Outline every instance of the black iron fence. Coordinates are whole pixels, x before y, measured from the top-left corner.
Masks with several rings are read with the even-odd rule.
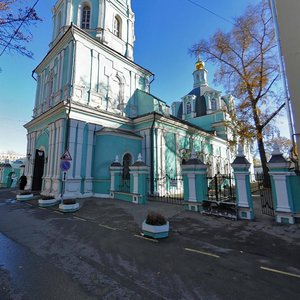
[[[117,191],[119,192],[130,193],[130,179],[121,179],[119,186]]]
[[[211,200],[219,202],[236,200],[235,199],[235,192],[234,179],[232,175],[231,174],[225,175],[220,174],[216,174],[216,175],[212,177],[208,177],[208,200]]]
[[[208,177],[208,189],[207,200],[203,201],[202,206],[204,215],[205,214],[226,217],[226,218],[237,219],[238,209],[236,203],[235,188],[234,179],[231,174],[225,175],[221,174],[217,174],[212,177]]]
[[[177,176],[173,178],[166,176],[162,177],[158,177],[154,178],[152,183],[153,185],[154,191],[149,193],[148,198],[149,201],[155,201],[173,204],[183,204],[184,195],[183,192],[183,179],[181,176]],[[151,180],[150,178],[149,180],[149,186],[151,186],[150,182]]]
[[[262,173],[257,173],[256,175],[256,179],[258,183],[259,192],[261,203],[262,214],[268,215],[271,216],[275,216],[273,200],[271,187],[266,187],[265,183],[264,174]]]

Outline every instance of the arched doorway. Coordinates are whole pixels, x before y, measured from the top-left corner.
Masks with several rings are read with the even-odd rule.
[[[32,185],[32,191],[40,191],[42,187],[42,178],[44,170],[45,155],[43,150],[40,150],[36,149],[34,164],[33,178]]]
[[[123,171],[122,178],[125,180],[130,180],[130,175],[129,171],[130,171],[129,167],[131,166],[132,162],[132,158],[131,154],[127,153],[126,153],[123,158]]]
[[[123,165],[122,182],[122,191],[125,192],[130,192],[130,170],[129,168],[132,164],[132,158],[131,154],[127,153],[123,156]]]

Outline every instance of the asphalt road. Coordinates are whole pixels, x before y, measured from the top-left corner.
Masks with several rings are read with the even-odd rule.
[[[300,225],[286,226],[279,226],[273,223],[230,221],[183,211],[179,206],[152,204],[146,207],[112,200],[91,199],[82,201],[80,211],[74,214],[62,214],[53,209],[42,209],[37,207],[35,200],[28,203],[15,202],[13,193],[0,190],[0,282],[0,299],[236,299],[298,299],[300,294]],[[140,224],[149,207],[163,211],[169,218],[171,229],[169,238],[158,241],[145,239],[140,236]]]

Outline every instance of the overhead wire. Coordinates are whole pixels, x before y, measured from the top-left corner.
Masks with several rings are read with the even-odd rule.
[[[222,16],[207,8],[197,2],[196,2],[192,0],[187,0],[187,1],[196,6],[197,6],[202,9],[219,18],[233,25],[235,24],[230,20],[226,18],[225,18]]]

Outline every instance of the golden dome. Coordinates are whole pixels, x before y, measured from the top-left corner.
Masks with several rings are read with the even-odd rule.
[[[195,65],[197,70],[199,70],[204,69],[205,65],[203,61],[199,60],[195,63],[197,64]]]

